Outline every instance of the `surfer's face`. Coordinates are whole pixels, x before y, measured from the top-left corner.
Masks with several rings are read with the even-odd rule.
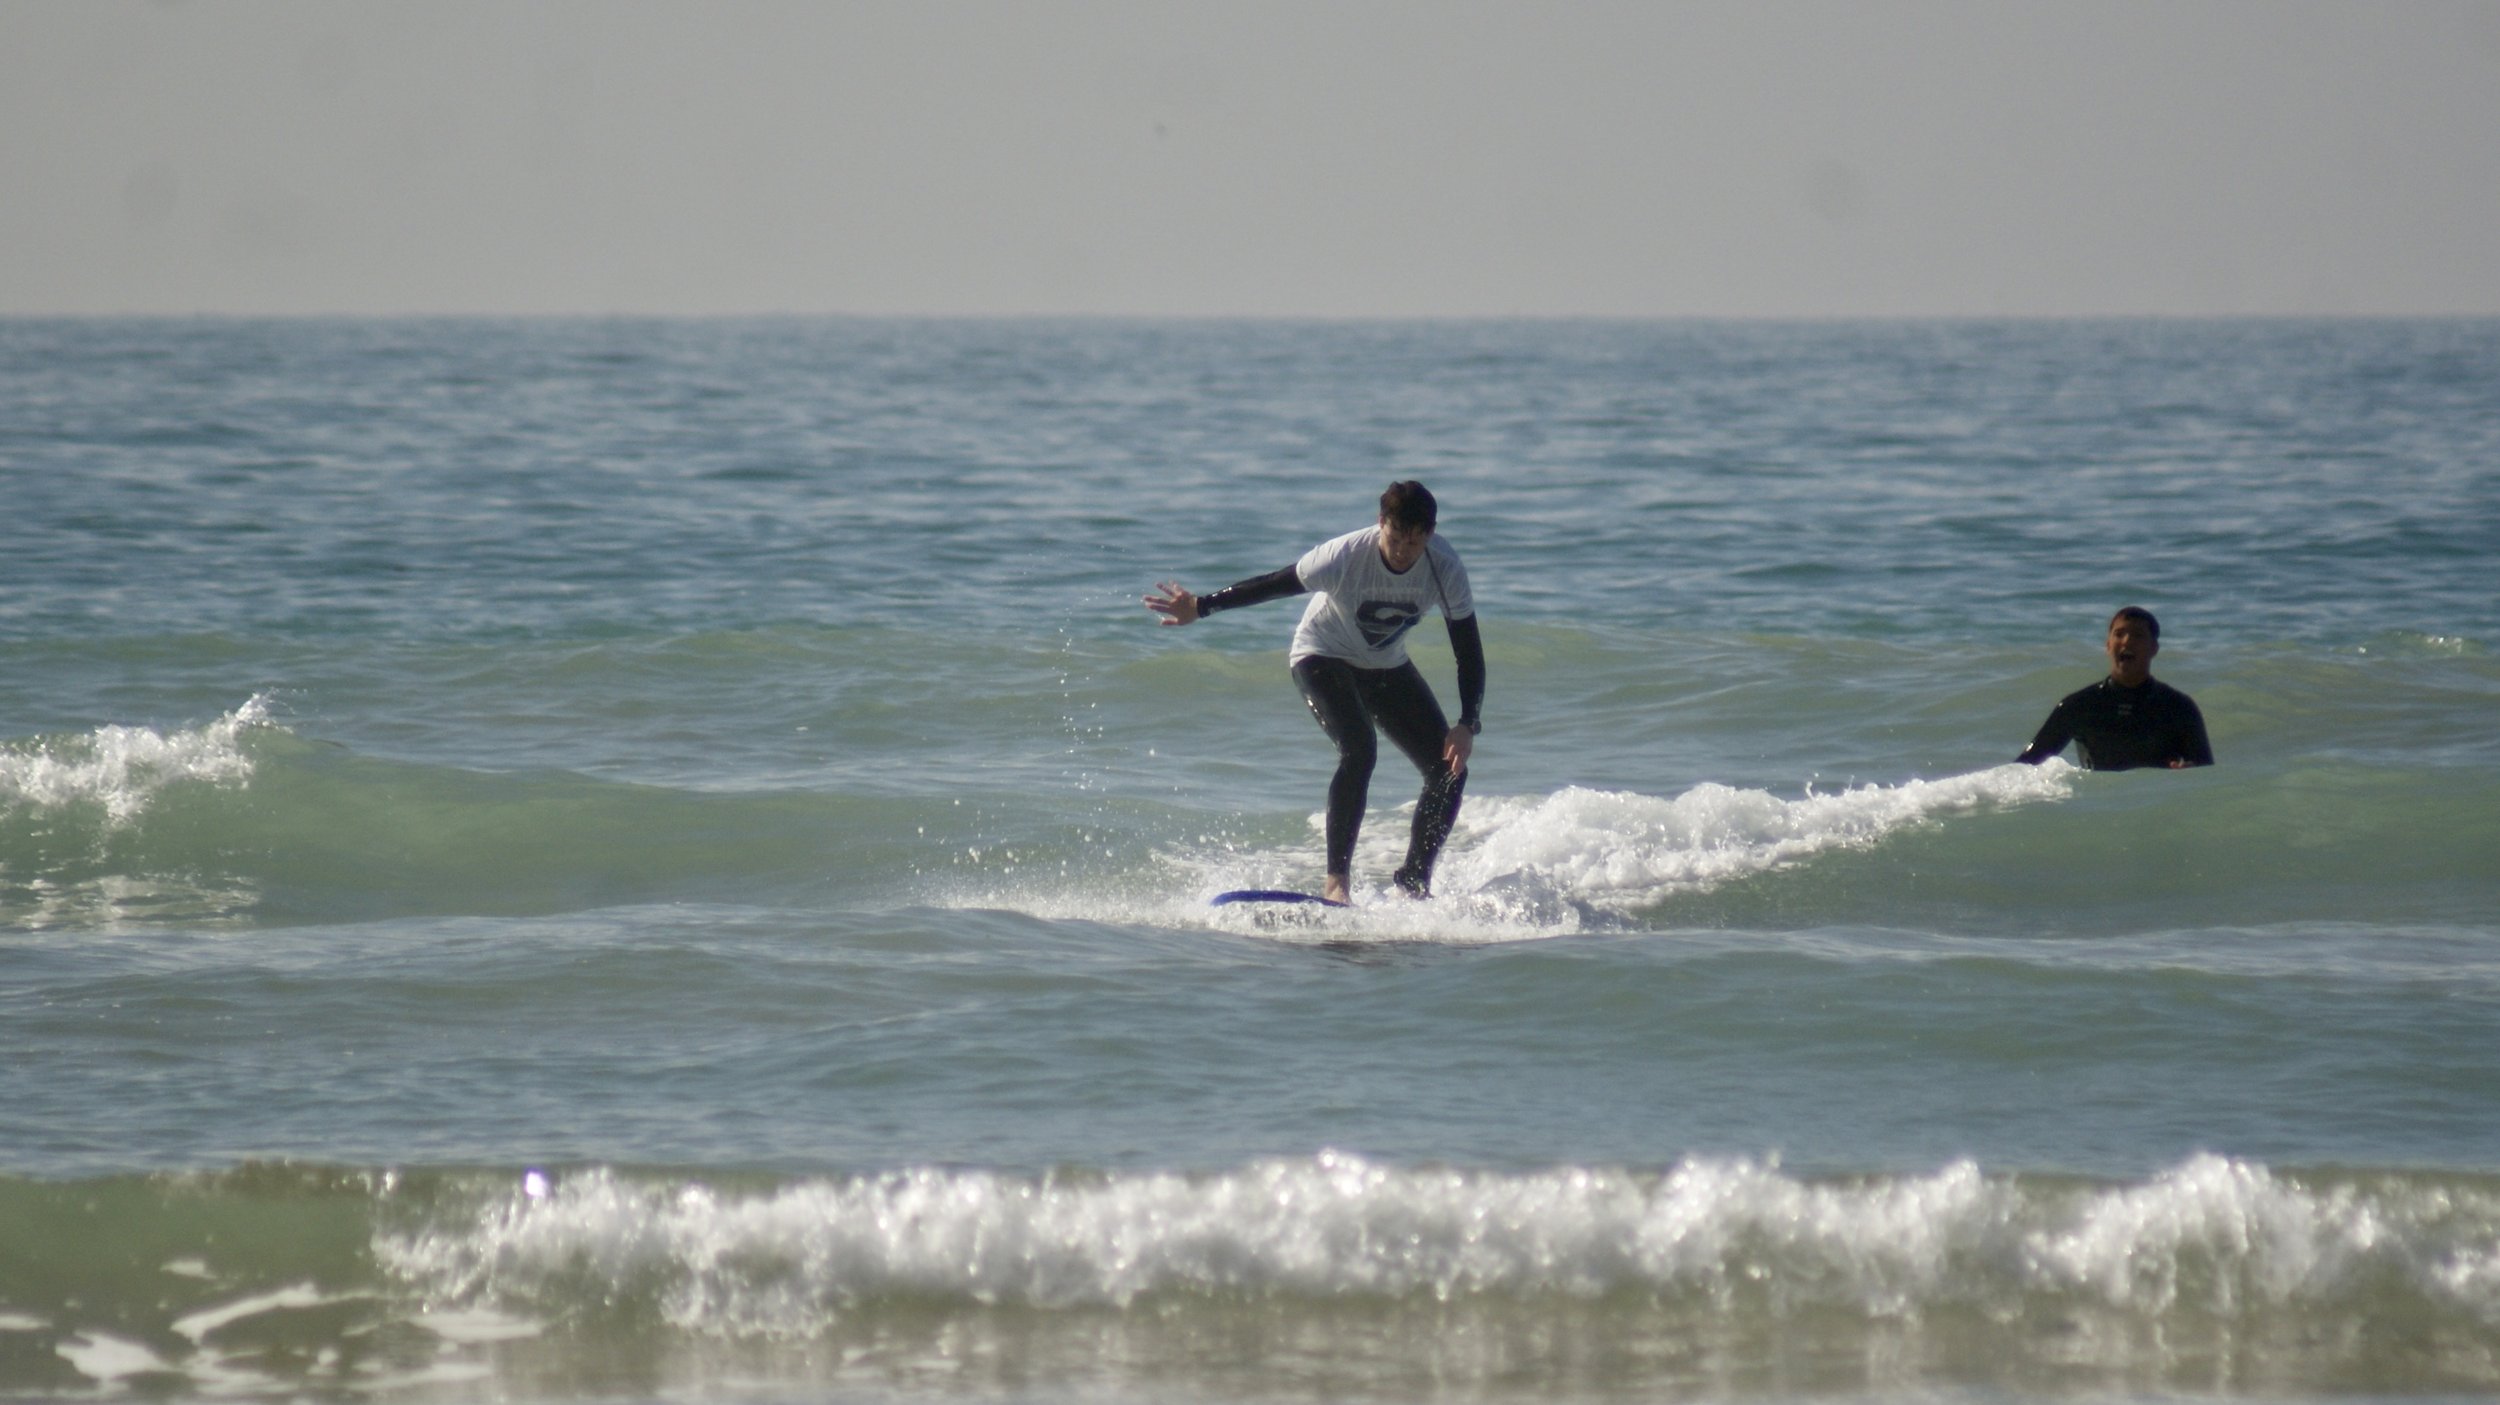
[[[2158,650],[2158,645],[2150,630],[2139,620],[2129,617],[2121,617],[2111,622],[2106,642],[2106,649],[2111,662],[2111,677],[2124,686],[2140,686],[2150,675],[2150,665]]]
[[[1412,567],[1422,556],[1433,532],[1428,528],[1412,528],[1396,524],[1384,517],[1380,522],[1380,550],[1391,571],[1402,573]]]

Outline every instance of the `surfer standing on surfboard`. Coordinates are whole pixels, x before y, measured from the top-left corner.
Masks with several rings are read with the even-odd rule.
[[[1392,879],[1410,897],[1428,897],[1433,869],[1459,809],[1480,717],[1486,670],[1468,577],[1457,551],[1436,533],[1438,504],[1422,483],[1393,482],[1381,496],[1378,523],[1315,546],[1291,566],[1199,596],[1167,581],[1142,599],[1165,625],[1186,625],[1217,612],[1299,594],[1311,594],[1289,652],[1291,674],[1316,720],[1340,753],[1328,794],[1325,898],[1349,902],[1351,864],[1382,730],[1424,776],[1406,859]],[[1442,611],[1455,656],[1461,716],[1453,726],[1405,649],[1405,635],[1433,607]]]

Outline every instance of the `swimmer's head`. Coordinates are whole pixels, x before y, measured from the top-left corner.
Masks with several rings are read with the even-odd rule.
[[[2151,663],[2159,649],[2159,625],[2154,616],[2142,607],[2128,606],[2117,611],[2109,622],[2105,646],[2111,665],[2111,677],[2123,686],[2139,686],[2149,678]]]

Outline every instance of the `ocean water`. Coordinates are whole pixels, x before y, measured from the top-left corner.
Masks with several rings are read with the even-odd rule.
[[[2484,1397],[2500,1391],[2500,333],[2494,321],[1839,324],[0,320],[0,1397],[165,1399],[1211,1402]],[[1413,783],[1385,757],[1346,914],[1209,908],[1221,888],[1314,885],[1329,754],[1284,672],[1292,602],[1162,630],[1137,601],[1159,579],[1211,590],[1367,522],[1386,481],[1427,480],[1476,582],[1491,679],[1469,798],[1430,902],[1384,895]],[[2159,674],[2200,700],[2221,764],[2181,775],[2007,765],[2059,695],[2099,675],[2102,623],[2129,602],[2163,619]],[[1417,657],[1448,700],[1450,652],[1427,622]]]

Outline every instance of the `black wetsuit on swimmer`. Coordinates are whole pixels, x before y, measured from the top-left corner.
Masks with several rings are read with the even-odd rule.
[[[2091,770],[2116,770],[2173,765],[2203,766],[2215,764],[2200,709],[2185,693],[2151,678],[2133,689],[2106,677],[2065,697],[2055,707],[2018,761],[2035,765],[2061,752],[2070,740],[2076,744],[2081,765]]]
[[[1314,717],[1339,752],[1339,763],[1330,785],[1326,829],[1326,871],[1333,876],[1348,876],[1377,756],[1377,732],[1384,731],[1424,778],[1405,858],[1392,881],[1415,896],[1428,893],[1433,869],[1458,813],[1467,773],[1452,773],[1442,756],[1449,725],[1429,686],[1411,660],[1388,667],[1364,667],[1342,658],[1305,654],[1292,663],[1293,677]],[[1477,732],[1486,673],[1479,629],[1472,612],[1446,620],[1458,674],[1462,724]],[[1198,598],[1200,616],[1308,592],[1297,567],[1286,567]],[[1394,640],[1422,614],[1418,612],[1380,627]]]

